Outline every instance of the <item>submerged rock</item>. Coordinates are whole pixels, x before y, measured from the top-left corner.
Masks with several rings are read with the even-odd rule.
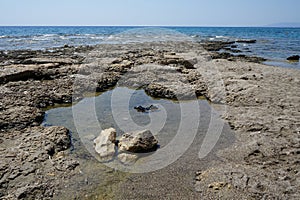
[[[115,151],[116,134],[116,130],[113,128],[109,128],[111,129],[108,129],[101,131],[100,135],[94,140],[95,148],[95,150],[99,155],[101,159],[108,159],[108,160],[112,159],[115,154],[116,150]]]
[[[286,59],[289,61],[299,61],[300,57],[299,55],[294,55],[289,57]]]
[[[130,133],[125,133],[122,137],[119,142],[119,151],[127,151],[135,153],[144,152],[150,152],[156,149],[158,144],[158,141],[152,133],[148,130],[143,130],[145,131],[141,131]]]
[[[146,112],[158,110],[158,107],[153,105],[151,105],[147,107],[141,106],[142,105],[134,107],[134,109],[135,109],[139,112]]]
[[[135,163],[137,161],[138,157],[137,155],[133,154],[126,153],[122,153],[118,155],[118,158],[120,162],[126,165],[130,165]]]

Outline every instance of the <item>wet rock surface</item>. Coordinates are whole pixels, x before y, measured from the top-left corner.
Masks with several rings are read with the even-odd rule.
[[[226,59],[230,61],[241,61],[248,62],[261,63],[268,60],[265,59],[265,58],[254,56],[245,55],[245,53],[249,53],[244,51],[246,50],[235,49],[239,46],[237,44],[241,43],[248,44],[252,44],[256,43],[256,40],[238,40],[236,41],[230,41],[226,42],[222,41],[214,41],[206,42],[202,44],[204,49],[210,52],[212,52],[211,57],[213,59]]]
[[[168,187],[150,184],[143,177],[135,176],[138,181],[140,177],[144,182],[137,181],[120,186],[121,193],[118,198],[142,197],[146,199],[165,196],[167,192],[174,192],[173,199],[189,196],[194,199],[213,198],[235,199],[240,198],[299,199],[299,156],[300,114],[299,98],[300,70],[286,69],[258,64],[264,59],[215,52],[229,47],[234,50],[236,43],[221,43],[165,42],[167,43],[153,43],[118,45],[101,45],[94,47],[66,47],[43,51],[18,51],[0,52],[0,169],[0,198],[7,199],[58,199],[66,190],[66,183],[70,186],[68,198],[79,198],[90,192],[93,186],[82,183],[80,193],[73,194],[77,184],[69,184],[80,174],[81,160],[70,152],[71,145],[70,134],[64,127],[41,127],[45,108],[59,104],[75,102],[83,98],[85,94],[105,91],[117,85],[144,89],[150,96],[173,99],[195,99],[201,95],[211,102],[226,106],[226,111],[221,113],[236,132],[237,142],[230,148],[220,151],[218,155],[222,162],[217,161],[206,169],[202,169],[194,176],[195,181],[192,189],[172,184]],[[125,163],[135,161],[135,156],[119,154],[120,160]],[[173,169],[178,175],[178,181],[182,178],[179,174],[190,174],[187,163],[181,170]],[[134,193],[124,189],[132,186],[136,187],[144,185],[147,190],[142,189]],[[167,182],[171,177],[158,173],[155,178],[163,177]],[[173,191],[177,186],[182,194]],[[157,193],[151,195],[152,190]],[[143,192],[149,196],[143,196]]]

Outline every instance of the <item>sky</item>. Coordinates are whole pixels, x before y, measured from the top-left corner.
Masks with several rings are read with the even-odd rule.
[[[279,23],[290,22],[288,23],[300,22],[300,0],[0,0],[0,25],[101,25],[105,26],[110,25],[119,25],[124,26],[128,25],[169,26],[261,26],[275,23]]]

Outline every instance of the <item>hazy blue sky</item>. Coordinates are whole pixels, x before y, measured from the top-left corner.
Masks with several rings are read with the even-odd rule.
[[[0,0],[0,25],[182,25],[211,26],[252,26],[263,25],[281,22],[300,22],[300,0],[201,0],[104,0],[22,0]]]

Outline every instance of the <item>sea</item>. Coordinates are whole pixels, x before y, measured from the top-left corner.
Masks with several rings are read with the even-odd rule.
[[[252,40],[254,39],[258,41],[253,44],[241,43],[237,43],[238,49],[242,51],[240,54],[244,54],[252,56],[259,56],[268,59],[264,64],[300,69],[300,62],[287,62],[287,57],[294,55],[300,55],[300,28],[247,27],[156,27],[112,26],[0,26],[0,50],[4,51],[13,50],[45,50],[66,45],[75,46],[105,44],[123,44],[135,42],[174,41],[183,41],[187,40],[204,42],[205,41],[236,41],[241,39]]]

